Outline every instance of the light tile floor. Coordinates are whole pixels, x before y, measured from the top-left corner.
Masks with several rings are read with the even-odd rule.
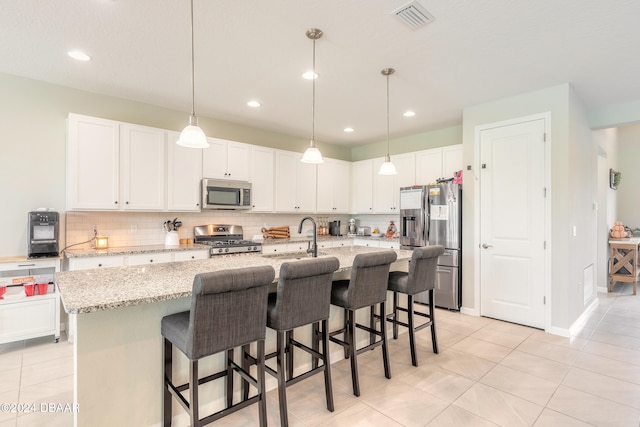
[[[441,310],[436,311],[440,355],[432,354],[428,328],[418,333],[419,367],[411,367],[407,333],[390,342],[393,379],[385,380],[379,349],[358,357],[362,394],[359,399],[352,395],[348,360],[332,364],[335,410],[332,414],[325,409],[324,390],[321,374],[287,388],[290,426],[468,426],[640,426],[640,295],[632,296],[630,285],[617,284],[614,293],[599,295],[600,303],[575,337],[563,338],[534,329],[486,318],[479,318]],[[72,403],[72,346],[63,341],[55,345],[49,337],[0,345],[0,403],[49,403]],[[0,411],[0,427],[45,426],[72,426],[72,415],[62,413],[9,413]],[[255,405],[213,424],[219,426],[257,426],[257,409]],[[279,425],[277,390],[269,392],[268,415],[270,425]]]

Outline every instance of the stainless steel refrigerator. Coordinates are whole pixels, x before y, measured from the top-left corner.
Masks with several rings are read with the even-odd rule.
[[[400,242],[401,248],[406,249],[429,245],[441,245],[445,247],[445,253],[439,257],[434,295],[436,306],[459,311],[461,304],[461,234],[462,212],[461,185],[447,182],[433,185],[406,187],[400,189]],[[416,301],[428,303],[428,293],[416,295]]]

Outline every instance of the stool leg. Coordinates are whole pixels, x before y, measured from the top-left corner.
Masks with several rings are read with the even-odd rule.
[[[314,322],[312,325],[312,349],[319,352],[320,333],[319,326],[319,322]],[[311,358],[312,366],[312,370],[318,367],[318,359],[312,356]],[[323,331],[326,331],[326,327],[323,327]]]
[[[163,426],[167,427],[171,426],[172,416],[172,397],[169,389],[168,384],[172,382],[172,352],[173,344],[166,338],[164,339],[163,354],[163,362],[164,366],[163,381]]]
[[[279,404],[281,426],[288,426],[288,419],[286,399],[286,385],[284,360],[285,354],[285,332],[277,330],[277,353],[276,357],[277,361],[276,363],[278,384]]]
[[[267,410],[266,403],[265,370],[265,341],[260,339],[257,343],[257,377],[258,393],[260,397],[259,404],[259,423],[261,427],[267,427]]]
[[[200,427],[199,412],[198,389],[198,360],[192,360],[189,364],[189,388],[190,392],[189,413],[192,427]]]
[[[349,343],[348,333],[349,335],[349,329],[348,322],[349,314],[347,309],[345,307],[344,312],[344,340]],[[350,351],[348,346],[343,346],[344,356],[347,360],[350,356]]]
[[[385,372],[385,377],[389,379],[391,378],[387,341],[386,326],[386,322],[380,322],[382,338],[383,342],[382,347],[384,368]],[[383,317],[385,313],[385,302],[380,302],[380,312]]]
[[[355,396],[360,396],[359,380],[358,375],[357,358],[355,340],[355,312],[352,310],[347,310],[348,323],[346,333],[347,331],[347,340],[349,351],[351,355],[351,368],[353,392]]]
[[[248,344],[241,347],[241,368],[247,372],[250,372],[250,365],[249,360],[247,356],[249,353],[250,347]],[[248,399],[249,391],[249,384],[243,377],[241,380],[242,391],[241,389],[242,394],[241,399],[243,401]]]
[[[234,349],[229,349],[226,354],[225,363],[226,374],[225,378],[226,392],[225,390],[226,396],[226,407],[228,408],[232,406],[233,396],[233,372],[232,365],[228,362],[233,359]]]
[[[287,380],[293,378],[293,374],[294,362],[293,358],[294,346],[292,345],[292,341],[294,336],[294,332],[295,331],[291,330],[286,332],[286,341],[285,358],[287,366]]]
[[[436,332],[435,311],[434,291],[432,288],[429,292],[429,309],[431,325],[431,329],[432,343],[433,351],[436,355],[439,353],[438,348]]]
[[[393,321],[393,337],[394,339],[398,339],[398,326],[396,322],[398,319],[398,293],[394,291],[393,294],[393,313],[392,317]]]
[[[415,339],[414,318],[414,314],[413,295],[407,295],[408,303],[407,309],[408,319],[408,330],[409,336],[412,365],[417,367],[418,365],[416,352]]]
[[[378,330],[375,326],[375,305],[371,305],[373,306],[370,306],[370,323],[369,328]],[[374,344],[376,339],[376,335],[374,333],[370,333],[370,345]]]
[[[325,318],[322,322],[322,350],[324,369],[325,391],[327,404],[327,408],[330,412],[334,412],[334,403],[333,398],[330,365],[328,338],[328,322]],[[314,325],[317,327],[317,321]],[[313,358],[315,359],[317,364],[317,359]]]

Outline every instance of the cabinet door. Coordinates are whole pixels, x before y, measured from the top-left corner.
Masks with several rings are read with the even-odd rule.
[[[312,213],[316,211],[316,200],[317,190],[316,186],[317,182],[317,165],[315,164],[302,163],[300,160],[302,156],[298,155],[296,163],[297,168],[296,179],[296,197],[298,209],[296,210],[299,212]]]
[[[278,212],[297,212],[298,210],[296,195],[297,187],[296,179],[297,171],[297,163],[299,163],[299,156],[289,152],[276,150],[275,171],[275,210]]]
[[[165,159],[166,131],[159,129],[127,124],[122,124],[121,129],[121,156],[122,204],[121,209],[128,210],[163,210],[165,205]]]
[[[234,180],[248,181],[250,177],[250,146],[246,144],[234,142],[227,142],[227,178]]]
[[[274,208],[274,156],[275,152],[273,149],[253,146],[251,156],[251,176],[250,180],[252,184],[252,210],[256,212],[272,212]]]
[[[434,149],[426,150],[415,153],[416,161],[416,184],[425,185],[435,183],[437,179],[443,176],[442,169],[442,152],[441,148],[436,148]]]
[[[124,256],[101,256],[99,257],[90,257],[74,258],[70,258],[68,262],[69,271],[82,270],[97,268],[119,267],[124,265]]]
[[[393,192],[395,187],[395,176],[391,175],[382,175],[378,174],[380,167],[384,162],[384,158],[379,158],[374,160],[373,165],[373,209],[374,213],[394,213],[393,209],[395,204],[394,196]]]
[[[336,165],[332,160],[325,158],[324,163],[317,165],[317,213],[332,213],[335,211],[334,200],[334,176],[336,169]]]
[[[210,256],[209,250],[194,250],[192,251],[182,251],[173,253],[173,261],[186,261],[202,259],[208,259]]]
[[[373,213],[373,203],[372,199],[373,189],[373,160],[365,160],[352,163],[352,212],[357,213]]]
[[[333,197],[334,213],[342,213],[347,214],[350,212],[351,188],[351,171],[350,162],[342,161],[337,161],[334,166],[333,185]]]
[[[215,138],[207,138],[207,142],[211,145],[207,148],[202,149],[202,174],[203,178],[216,178],[227,179],[227,141]]]
[[[163,252],[159,253],[155,253],[132,255],[127,256],[127,264],[130,266],[149,264],[154,264],[170,262],[172,261],[172,254],[169,252]]]
[[[443,178],[452,178],[454,173],[463,169],[463,148],[462,143],[458,145],[450,146],[442,148],[442,160]]]
[[[398,173],[394,177],[394,187],[392,190],[392,198],[393,202],[391,211],[394,213],[399,213],[399,200],[400,188],[411,186],[416,184],[415,173],[415,157],[414,152],[395,156],[392,157]]]
[[[167,155],[167,210],[172,211],[200,211],[200,185],[202,177],[202,149],[196,149],[179,146],[175,143],[180,135],[176,132],[171,132],[168,134]]]
[[[67,209],[72,210],[92,209],[101,210],[119,210],[119,126],[118,122],[73,114],[69,114],[68,123],[67,158]]]

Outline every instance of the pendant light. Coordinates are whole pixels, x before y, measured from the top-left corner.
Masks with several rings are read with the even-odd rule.
[[[191,0],[191,74],[192,96],[192,109],[188,126],[183,129],[176,143],[178,145],[190,148],[208,148],[209,146],[206,136],[202,130],[198,125],[198,120],[195,111],[195,94],[194,71],[194,33],[193,24],[194,20],[193,7],[193,0]]]
[[[313,41],[313,66],[312,73],[313,71],[312,86],[312,135],[309,146],[303,155],[301,161],[305,163],[323,163],[323,159],[320,151],[317,149],[315,141],[315,81],[317,76],[315,72],[315,43],[317,39],[321,38],[323,34],[321,30],[314,28],[312,28],[306,31],[306,36]]]
[[[387,108],[386,112],[387,120],[387,152],[384,163],[381,166],[378,173],[381,175],[394,175],[398,173],[395,166],[391,161],[389,151],[389,76],[396,71],[392,68],[386,68],[381,71],[382,75],[386,76],[386,88]]]

